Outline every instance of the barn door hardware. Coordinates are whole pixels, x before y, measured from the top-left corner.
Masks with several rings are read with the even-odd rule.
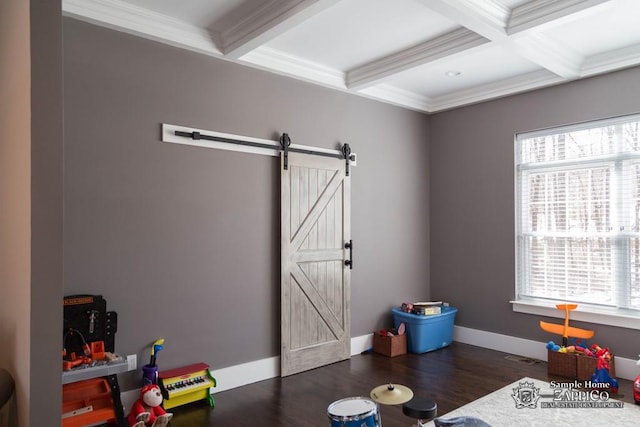
[[[349,176],[349,172],[350,162],[352,160],[351,149],[348,143],[345,143],[342,148],[342,153],[345,160],[345,172],[346,176]]]
[[[287,133],[283,133],[280,139],[281,150],[284,152],[284,159],[283,166],[284,170],[288,170],[288,156],[289,148],[291,144],[291,140]]]
[[[338,150],[310,147],[302,145],[292,144],[290,136],[286,133],[282,134],[278,141],[274,141],[214,132],[205,132],[167,124],[163,124],[163,141],[214,148],[222,148],[223,145],[217,143],[230,144],[239,148],[224,148],[236,151],[273,155],[277,156],[280,152],[284,152],[284,170],[288,169],[288,153],[293,152],[342,159],[346,161],[346,176],[350,175],[350,166],[356,166],[356,155],[351,150],[350,144],[345,144]],[[187,138],[194,142],[191,144],[185,142],[183,138]],[[212,143],[203,143],[199,141],[209,141]]]
[[[349,168],[350,162],[355,160],[355,156],[351,152],[350,144],[344,144],[339,153],[331,153],[306,149],[302,149],[294,147],[291,147],[291,139],[287,133],[283,133],[280,139],[280,148],[284,153],[284,158],[283,169],[288,170],[288,153],[293,152],[334,158],[346,160],[346,175],[349,176]]]
[[[352,240],[350,240],[344,244],[344,248],[347,249],[349,249],[349,259],[345,260],[344,262],[345,266],[348,266],[351,270],[353,267],[353,263],[352,259],[353,259],[352,255],[352,251],[353,247]]]
[[[238,139],[235,139],[217,136],[204,134],[198,131],[188,132],[176,130],[174,135],[190,138],[193,140],[204,140],[227,143],[246,146],[252,147],[273,149],[274,147],[269,144],[250,141]]]

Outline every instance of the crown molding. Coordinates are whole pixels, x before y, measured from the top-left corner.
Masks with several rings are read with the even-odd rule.
[[[293,56],[272,48],[262,46],[250,52],[242,57],[238,62],[253,66],[268,71],[333,88],[342,89],[346,89],[345,80],[345,74],[341,71]]]
[[[265,0],[264,6],[245,19],[238,18],[217,34],[165,15],[135,6],[122,0],[62,0],[62,9],[65,16],[236,63],[410,109],[423,112],[435,112],[480,102],[618,69],[640,65],[640,44],[585,58],[566,49],[558,42],[544,35],[542,30],[597,11],[611,4],[612,0],[534,0],[514,9],[511,14],[496,0],[418,0],[426,6],[465,27],[410,48],[345,72],[296,57],[263,45],[270,39],[338,2],[340,0]],[[385,82],[387,78],[409,69],[467,52],[471,49],[480,49],[495,43],[546,69],[437,97],[428,97],[397,88]],[[518,35],[507,35],[507,28]],[[228,48],[229,56],[222,53]]]
[[[521,75],[508,79],[493,83],[480,86],[437,97],[431,98],[433,112],[437,112],[458,107],[477,103],[524,92],[566,82],[567,80],[553,74],[546,70],[540,70],[533,72]]]
[[[640,44],[629,46],[615,50],[591,56],[584,61],[581,71],[581,76],[585,77],[620,69],[640,65]]]
[[[358,90],[374,84],[387,77],[418,66],[433,62],[446,57],[450,58],[454,55],[488,43],[487,39],[463,27],[408,49],[401,51],[351,70],[347,74],[347,88]]]
[[[208,31],[162,14],[156,13],[119,0],[63,0],[62,5],[63,15],[109,28],[179,47],[214,56],[222,56],[222,52],[217,47],[215,36]]]
[[[402,90],[389,85],[381,84],[358,91],[350,90],[345,86],[345,73],[309,61],[305,61],[277,50],[263,46],[243,56],[241,62],[253,67],[315,84],[319,84],[326,87],[343,91],[393,105],[421,112],[431,112],[431,106],[429,99],[411,92]]]
[[[558,25],[562,23],[561,19],[566,17],[570,20],[574,20],[581,16],[580,11],[588,11],[596,6],[609,4],[614,0],[538,0],[526,3],[513,9],[507,27],[507,33],[510,35],[534,28],[538,31],[540,31],[549,24]],[[593,10],[589,12],[594,12],[597,10]]]
[[[356,93],[372,99],[409,109],[420,112],[430,112],[434,110],[430,98],[419,95],[413,92],[407,91],[385,84],[380,84],[375,86],[365,88],[357,92]]]

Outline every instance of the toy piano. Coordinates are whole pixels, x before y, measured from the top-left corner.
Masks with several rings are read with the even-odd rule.
[[[216,380],[211,374],[208,364],[202,363],[198,363],[183,367],[160,372],[158,375],[158,385],[160,386],[164,399],[163,405],[165,409],[169,409],[178,406],[206,399],[211,407],[216,404],[212,395],[213,389],[216,385]]]

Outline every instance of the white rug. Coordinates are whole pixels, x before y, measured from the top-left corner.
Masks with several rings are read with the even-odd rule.
[[[437,414],[445,419],[463,416],[468,416],[480,419],[494,427],[512,427],[516,426],[549,427],[597,426],[636,427],[640,426],[640,405],[614,400],[599,391],[592,394],[581,393],[565,384],[549,383],[525,377],[520,380],[498,390],[446,414]],[[433,420],[427,426],[434,426]]]

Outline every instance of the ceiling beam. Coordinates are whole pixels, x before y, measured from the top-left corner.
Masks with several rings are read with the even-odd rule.
[[[565,48],[554,40],[547,37],[542,34],[532,34],[526,37],[515,39],[510,39],[501,44],[518,55],[563,78],[569,80],[580,77],[582,65],[585,58],[572,50]]]
[[[465,28],[461,28],[418,45],[366,64],[349,71],[346,77],[346,84],[349,89],[358,90],[373,85],[390,76],[415,67],[436,61],[443,58],[449,58],[454,55],[488,43],[487,39]]]
[[[507,27],[507,33],[511,35],[534,28],[538,32],[545,30],[548,25],[560,25],[565,22],[575,20],[582,17],[588,13],[596,13],[602,9],[596,6],[602,6],[607,7],[613,5],[613,0],[540,0],[532,2],[526,3],[513,9]]]
[[[335,4],[341,0],[268,0],[260,3],[259,7],[255,8],[256,1],[245,3],[253,8],[248,14],[234,14],[239,17],[235,22],[228,23],[225,30],[218,34],[221,44],[221,49],[226,57],[230,59],[237,59],[261,46],[295,26],[305,21]]]
[[[505,14],[492,0],[419,0],[422,4],[512,52],[544,68],[565,79],[579,78],[584,58],[571,52],[541,35],[541,31],[553,25],[558,25],[579,18],[584,14],[596,11],[595,7],[608,4],[613,0],[538,0],[527,3]]]
[[[640,65],[640,43],[584,57],[580,54],[563,46],[562,40],[554,39],[552,31],[587,16],[607,13],[618,8],[617,0],[532,0],[512,9],[504,6],[502,0],[415,0],[460,27],[454,31],[347,71],[335,69],[269,47],[270,41],[336,4],[339,0],[287,0],[237,1],[241,5],[211,24],[216,29],[201,27],[137,5],[129,0],[62,0],[63,15],[208,55],[321,85],[420,111],[435,112],[536,88],[549,86],[569,80]],[[449,58],[459,57],[470,51],[476,52],[486,47],[498,47],[538,65],[541,69],[527,74],[432,97],[413,92],[394,86],[394,77],[408,70],[425,65],[437,65]]]
[[[503,40],[506,36],[506,29],[511,11],[493,0],[458,0],[454,1],[446,0],[417,0],[422,4],[450,20],[492,41]]]

